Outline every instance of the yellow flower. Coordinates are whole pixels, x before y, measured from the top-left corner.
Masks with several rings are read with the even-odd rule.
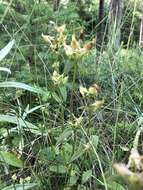
[[[87,88],[83,87],[84,86],[80,86],[79,90],[82,96],[85,97],[88,93],[88,92]]]
[[[58,62],[54,62],[52,66],[52,68],[56,69],[54,70],[59,70],[59,67],[60,63]]]
[[[66,45],[68,44],[64,43],[64,48],[66,55],[70,57],[71,56],[73,56],[77,58],[79,57],[79,58],[87,53],[89,51],[85,48],[81,48],[79,43],[75,37],[74,33],[72,36],[72,40],[70,45]]]
[[[73,50],[80,50],[80,45],[75,36],[75,34],[73,34],[72,37],[71,45],[70,45]]]
[[[66,39],[66,35],[64,33],[66,25],[65,24],[61,26],[55,28],[59,34],[56,40],[58,44],[58,46],[62,46]]]
[[[72,46],[70,46],[65,43],[64,44],[64,49],[67,56],[72,56],[74,53],[73,49],[70,47]]]
[[[84,48],[88,50],[91,50],[96,43],[96,38],[93,38],[95,39],[91,39],[93,40],[89,42],[84,45]]]
[[[23,91],[19,89],[20,90],[16,90],[15,99],[16,97],[16,99],[21,97],[23,95]]]
[[[98,92],[100,89],[100,87],[96,84],[94,84],[88,88],[88,91],[86,87],[80,86],[79,90],[81,94],[83,97],[91,95],[94,96],[96,96]],[[96,104],[97,104],[97,103],[96,102]]]
[[[58,27],[57,25],[55,28],[57,32],[58,33],[56,37],[50,36],[51,35],[46,35],[42,34],[43,39],[48,43],[49,43],[50,47],[54,52],[58,52],[60,47],[62,47],[63,45],[66,55],[72,58],[80,58],[84,55],[89,52],[89,51],[93,46],[95,43],[95,39],[81,47],[79,42],[76,38],[74,33],[72,36],[72,39],[70,45],[67,45],[65,41],[66,41],[66,35],[64,33],[66,25],[65,24],[63,25]]]
[[[64,35],[65,25],[63,25],[59,27],[56,27],[56,31],[57,30],[59,34],[58,33],[57,37],[49,36],[51,35],[46,35],[42,34],[43,39],[48,43],[49,43],[50,47],[54,52],[58,52],[59,48],[64,45],[62,44],[64,43],[66,39],[66,35]]]
[[[103,106],[104,102],[104,100],[97,100],[95,103],[91,104],[91,108],[92,107],[95,109],[101,108]]]
[[[66,26],[65,24],[62,25],[58,27],[55,27],[55,29],[56,29],[58,33],[64,33]]]
[[[93,96],[97,95],[98,91],[100,91],[100,87],[96,84],[93,84],[93,85],[89,87],[88,91],[90,95],[95,95]]]
[[[68,124],[75,128],[77,128],[81,126],[82,126],[83,122],[83,117],[80,116],[79,118],[74,117],[74,120],[72,121],[67,122],[70,123]]]
[[[64,43],[66,40],[66,35],[63,34],[63,33],[59,33],[61,34],[57,37],[57,43],[60,48]]]
[[[17,175],[15,174],[14,173],[11,177],[12,180],[15,181],[17,180]]]
[[[92,105],[91,103],[87,108],[89,110],[93,112],[94,112],[98,109],[102,107],[104,103],[104,100],[99,100],[95,101]]]
[[[97,95],[97,90],[94,86],[90,86],[92,87],[89,87],[88,91],[90,95],[95,95],[93,96]]]
[[[55,85],[63,85],[67,83],[68,79],[68,77],[64,77],[64,76],[62,73],[61,75],[56,71],[54,71],[52,77],[52,81],[53,81]]]
[[[54,39],[55,38],[49,35],[44,35],[42,32],[42,36],[45,41],[46,42],[50,44],[51,46],[53,43]]]
[[[42,34],[42,36],[45,42],[46,42],[51,46],[49,47],[53,50],[51,51],[57,52],[58,50],[58,43],[57,43],[55,38],[53,36],[47,35]]]

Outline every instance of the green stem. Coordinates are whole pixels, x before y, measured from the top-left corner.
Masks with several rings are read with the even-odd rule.
[[[138,149],[139,140],[141,132],[143,132],[143,126],[141,126],[138,130],[135,136],[133,143],[133,149]]]
[[[70,111],[73,112],[73,100],[75,85],[76,77],[78,69],[78,67],[77,62],[74,62],[74,72],[73,70],[74,74],[73,72],[72,86],[71,92],[70,103]]]
[[[93,151],[97,159],[101,173],[103,180],[105,188],[105,190],[108,190],[107,182],[106,179],[102,165],[100,158],[97,151],[95,147],[91,142],[89,137],[84,128],[81,126],[81,128],[83,132],[88,140],[90,145],[91,145]]]
[[[92,111],[89,111],[89,123],[87,133],[88,131],[88,135],[91,135],[89,134],[91,126],[93,126],[92,123]]]

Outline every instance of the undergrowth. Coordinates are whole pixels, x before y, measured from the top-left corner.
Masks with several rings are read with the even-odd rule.
[[[0,189],[5,190],[25,190],[23,189],[51,190],[55,189],[64,190],[76,189],[81,190],[101,189],[110,190],[123,190],[127,189],[127,184],[130,189],[135,189],[134,183],[139,183],[139,189],[143,187],[142,180],[142,156],[138,153],[137,147],[142,154],[142,146],[137,135],[142,130],[143,88],[143,64],[142,60],[143,56],[142,50],[133,42],[136,37],[132,32],[129,39],[124,35],[123,39],[125,43],[115,50],[110,42],[106,44],[103,43],[99,50],[95,37],[96,27],[92,28],[90,22],[96,26],[97,22],[93,18],[93,12],[97,9],[97,5],[93,4],[92,9],[86,10],[87,12],[89,21],[83,19],[78,12],[76,3],[70,3],[69,7],[62,7],[54,13],[50,3],[38,3],[34,1],[27,1],[14,0],[7,3],[2,3],[0,6],[1,26],[0,31],[2,35],[0,43],[1,50],[0,53],[0,106]],[[133,26],[137,16],[133,14],[133,16],[127,14],[131,7],[126,7],[127,9],[122,25],[128,25],[127,19],[131,19]],[[129,158],[129,165],[115,164],[121,162],[127,163]],[[85,32],[84,37],[80,37],[84,29]],[[128,176],[127,180],[121,180]]]

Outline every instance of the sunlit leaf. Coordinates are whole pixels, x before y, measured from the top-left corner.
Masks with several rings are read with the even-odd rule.
[[[0,61],[2,61],[4,57],[8,54],[14,44],[15,40],[13,40],[7,44],[1,51],[0,49]]]
[[[95,147],[97,147],[99,141],[99,137],[96,135],[91,135],[90,139],[90,143]]]
[[[42,90],[42,89],[38,87],[34,87],[26,84],[24,83],[9,81],[5,81],[7,82],[1,82],[0,84],[0,88],[18,88],[26,90],[32,92],[39,94],[43,94],[42,95],[46,93]]]
[[[11,74],[11,73],[10,69],[4,67],[0,67],[0,71],[3,71],[8,73]]]
[[[41,109],[40,108],[48,106],[48,104],[44,104],[46,105],[41,105],[34,107],[30,109],[29,110],[29,105],[27,106],[22,117],[22,118],[26,118],[28,114],[29,114],[37,110],[37,109]]]
[[[29,122],[22,120],[22,119],[15,116],[7,115],[0,114],[0,122],[4,122],[16,124],[22,127],[24,127],[24,131],[25,130],[29,131],[33,133],[37,133],[38,132],[38,128],[34,125]]]
[[[9,186],[6,187],[1,190],[31,190],[37,186],[37,184],[35,183],[27,183],[23,184],[16,184]]]
[[[23,167],[23,163],[21,159],[20,161],[20,159],[16,157],[17,156],[13,154],[5,151],[0,151],[0,160],[5,163],[12,166],[19,167],[19,168]]]

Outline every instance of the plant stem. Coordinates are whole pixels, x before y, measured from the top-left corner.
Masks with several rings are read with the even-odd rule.
[[[138,149],[139,140],[141,132],[143,132],[143,126],[141,126],[138,130],[135,136],[133,143],[133,149]]]
[[[76,77],[78,69],[78,67],[77,62],[74,62],[74,72],[73,70],[74,74],[73,72],[72,86],[71,91],[70,104],[70,111],[73,112],[73,98],[75,86]]]

